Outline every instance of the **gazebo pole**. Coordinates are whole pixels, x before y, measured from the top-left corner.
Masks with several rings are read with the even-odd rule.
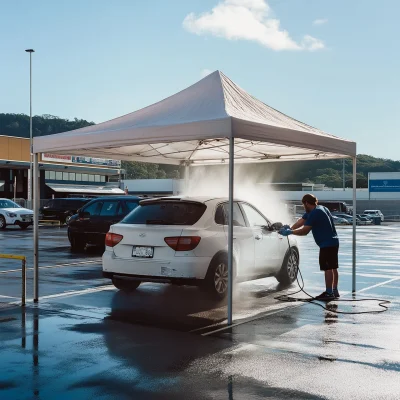
[[[234,179],[234,138],[232,135],[229,139],[229,205],[228,240],[228,311],[228,325],[232,325],[232,314],[233,292],[233,213]]]
[[[39,178],[39,174],[38,153],[34,153],[33,178],[32,177],[33,187],[33,217],[34,239],[34,258],[33,262],[34,276],[34,303],[38,302],[39,294],[39,270],[38,266],[39,262],[39,228],[38,224],[39,218],[38,214],[39,210],[40,188]]]
[[[354,156],[353,159],[353,230],[352,253],[352,292],[355,293],[356,289],[356,221],[356,213],[357,215],[356,206],[356,156]]]

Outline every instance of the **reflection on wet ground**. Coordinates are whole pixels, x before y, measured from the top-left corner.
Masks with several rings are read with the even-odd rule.
[[[132,295],[120,293],[101,277],[100,252],[93,248],[82,254],[70,253],[63,228],[43,229],[41,268],[40,303],[36,306],[29,302],[26,310],[16,307],[0,308],[0,399],[85,399],[89,398],[110,399],[289,399],[398,399],[400,395],[400,271],[397,257],[400,241],[393,234],[395,225],[359,229],[358,297],[383,297],[392,301],[389,312],[381,314],[355,315],[338,314],[334,311],[371,310],[377,309],[377,304],[327,303],[326,310],[311,304],[290,304],[277,302],[273,297],[288,290],[279,286],[273,277],[238,285],[235,295],[234,309],[235,325],[223,330],[227,303],[212,301],[196,288],[151,284],[144,284]],[[311,238],[301,239],[302,268],[307,290],[313,294],[321,292],[323,278],[317,267],[317,252]],[[0,302],[18,301],[20,280],[18,265],[0,264]],[[342,229],[340,263],[342,298],[348,297],[351,286],[351,230]],[[30,233],[24,231],[10,234],[6,231],[0,233],[0,238],[9,252],[18,251],[29,253]],[[392,239],[384,242],[377,240],[383,235]],[[32,285],[32,270],[27,284]],[[52,245],[57,251],[46,251]]]

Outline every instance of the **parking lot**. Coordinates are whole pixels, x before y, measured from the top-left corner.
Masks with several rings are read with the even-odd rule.
[[[377,302],[352,303],[346,302],[331,302],[325,310],[313,304],[283,303],[275,299],[277,295],[296,290],[297,285],[287,288],[280,287],[274,277],[238,284],[234,294],[234,326],[226,329],[226,301],[215,302],[197,288],[150,283],[142,284],[135,293],[127,295],[117,290],[101,275],[101,251],[92,246],[78,254],[70,251],[65,227],[40,227],[40,300],[38,306],[29,301],[25,311],[18,307],[21,291],[21,270],[17,261],[0,260],[0,372],[0,398],[7,398],[116,398],[165,399],[302,398],[306,399],[339,398],[399,398],[400,392],[400,275],[399,260],[400,238],[397,234],[400,224],[357,227],[357,298],[378,297],[392,301],[387,313],[358,315],[338,314],[333,311],[355,312],[380,310]],[[323,279],[318,267],[318,250],[310,235],[299,239],[301,266],[306,290],[314,296],[324,290]],[[1,253],[20,254],[28,256],[28,299],[32,298],[33,275],[32,266],[32,231],[10,228],[0,232]],[[340,289],[342,298],[351,298],[351,227],[340,227]]]

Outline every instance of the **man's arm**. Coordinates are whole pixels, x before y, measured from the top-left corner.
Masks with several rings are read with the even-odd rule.
[[[291,228],[293,230],[300,228],[305,225],[306,220],[302,218],[299,219],[299,220],[295,222]]]
[[[292,230],[292,234],[295,235],[300,236],[304,236],[308,234],[311,231],[312,227],[310,226],[304,226],[299,229]]]

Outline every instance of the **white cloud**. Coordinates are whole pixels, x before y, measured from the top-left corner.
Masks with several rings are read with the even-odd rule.
[[[328,19],[317,19],[313,21],[313,25],[317,25],[317,26],[326,24],[328,21]]]
[[[183,26],[188,31],[200,35],[209,34],[231,40],[246,40],[258,42],[264,46],[276,51],[285,50],[305,50],[314,51],[324,48],[324,43],[320,40],[306,34],[301,41],[297,42],[291,38],[288,32],[280,27],[280,21],[270,16],[271,10],[266,0],[222,0],[210,11],[197,16],[193,12],[186,16],[183,22]]]
[[[202,69],[200,73],[201,78],[203,78],[211,74],[213,71],[209,69]]]

